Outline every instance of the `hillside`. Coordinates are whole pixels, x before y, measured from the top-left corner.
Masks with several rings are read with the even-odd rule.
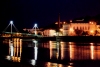
[[[92,21],[96,21],[98,25],[99,23],[100,25],[100,14],[99,14],[95,16],[87,16],[78,18],[72,19],[75,20],[79,20],[84,19],[85,22]]]

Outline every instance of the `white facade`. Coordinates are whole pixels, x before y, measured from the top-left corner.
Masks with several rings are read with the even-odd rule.
[[[75,29],[87,31],[89,30],[89,23],[71,23],[70,26],[72,28],[75,30]]]
[[[63,36],[68,36],[70,25],[68,24],[63,24]]]
[[[72,22],[68,24],[66,23],[62,24],[62,28],[60,28],[59,36],[75,36],[76,35],[75,31],[76,29],[88,32],[89,35],[95,35],[95,32],[97,28],[96,22],[83,23],[79,22],[81,23],[77,22],[79,23],[72,23]],[[57,36],[57,32],[55,30],[51,29],[46,29],[48,30],[44,30],[43,35],[46,36]]]
[[[63,24],[63,36],[68,36],[66,35],[71,36],[77,35],[75,33],[75,29],[82,30],[83,31],[87,31],[90,35],[94,35],[95,34],[96,26],[97,26],[95,22],[91,22],[87,23],[73,23],[67,24]]]
[[[43,35],[46,36],[56,36],[56,31],[52,29],[47,29],[43,31]]]

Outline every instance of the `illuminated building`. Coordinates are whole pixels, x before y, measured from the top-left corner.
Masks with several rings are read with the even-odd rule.
[[[47,29],[43,31],[43,35],[46,36],[56,36],[56,31],[53,29]]]
[[[78,20],[74,22],[71,21],[69,24],[63,24],[63,36],[67,36],[65,35],[71,36],[75,36],[76,34],[75,35],[75,30],[81,30],[87,32],[88,32],[89,35],[95,35],[95,31],[97,28],[96,29],[97,25],[96,22],[92,21],[88,22],[88,23]]]

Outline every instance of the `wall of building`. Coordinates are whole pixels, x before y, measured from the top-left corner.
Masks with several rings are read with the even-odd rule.
[[[63,24],[63,28],[62,26],[63,31],[62,35],[64,36],[68,36],[70,25],[71,24]]]
[[[56,31],[53,29],[47,29],[43,31],[43,36],[56,36]]]
[[[72,28],[75,30],[76,29],[87,31],[89,30],[89,24],[87,23],[71,23],[70,26]]]
[[[70,36],[75,36],[76,35],[75,32],[76,29],[84,31],[86,31],[90,34],[88,35],[95,35],[96,26],[96,22],[90,22],[88,23],[75,23],[63,24],[63,36],[69,35]]]

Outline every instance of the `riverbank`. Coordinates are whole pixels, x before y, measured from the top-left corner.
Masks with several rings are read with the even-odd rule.
[[[55,36],[51,37],[12,37],[13,38],[27,39],[35,39],[43,41],[49,41],[47,40],[56,41],[61,41],[74,42],[78,42],[76,41],[81,42],[85,42],[83,41],[88,42],[99,42],[100,40],[100,36]],[[1,39],[11,39],[11,37],[6,37],[1,37]]]
[[[54,40],[59,41],[74,42],[99,42],[100,40],[100,36],[60,36],[58,37],[45,37],[38,39],[41,40],[53,40],[56,41]]]

